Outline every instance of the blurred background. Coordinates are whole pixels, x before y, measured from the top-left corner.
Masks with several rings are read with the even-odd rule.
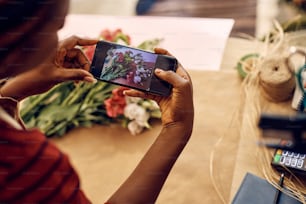
[[[259,37],[267,33],[271,28],[274,18],[280,22],[285,22],[293,18],[300,13],[304,14],[305,0],[231,0],[164,0],[84,0],[71,0],[70,12],[76,14],[90,14],[113,15],[123,16],[140,15],[163,16],[197,17],[218,18],[231,18],[235,19],[235,24],[231,36],[241,33]]]

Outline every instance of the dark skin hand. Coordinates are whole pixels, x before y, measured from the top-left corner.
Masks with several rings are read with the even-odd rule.
[[[158,69],[155,72],[156,75],[164,80],[170,82],[174,86],[172,93],[170,97],[163,97],[142,92],[134,90],[125,91],[126,95],[144,98],[155,100],[159,105],[161,109],[162,114],[162,122],[163,126],[171,125],[175,122],[185,122],[185,120],[189,120],[191,118],[186,117],[186,112],[188,114],[189,110],[193,110],[193,105],[192,103],[186,103],[182,98],[188,98],[193,99],[192,87],[192,83],[190,77],[183,67],[179,63],[176,73],[169,71],[165,71]],[[168,51],[160,48],[156,48],[155,52],[159,54],[169,55],[172,56]],[[193,118],[193,116],[193,112],[191,114]],[[189,92],[190,88],[192,90]]]
[[[173,85],[173,93],[168,97],[164,97],[150,94],[134,90],[128,90],[123,93],[129,96],[141,97],[157,101],[162,111],[162,129],[159,135],[130,176],[112,196],[107,203],[114,204],[144,204],[155,203],[158,196],[174,164],[187,143],[192,133],[194,114],[192,84],[191,79],[188,74],[181,65],[179,65],[176,72],[170,71],[165,71],[157,69],[155,72],[156,76],[168,82]],[[170,55],[166,50],[158,48],[154,50],[156,53]]]
[[[82,46],[93,45],[97,43],[97,40],[87,39],[83,39],[73,36],[59,43],[59,47],[53,57],[49,57],[45,62],[38,67],[27,72],[21,74],[11,79],[2,87],[0,92],[2,96],[6,96],[15,98],[17,100],[21,100],[28,96],[42,93],[48,90],[57,84],[62,82],[71,80],[76,81],[81,81],[94,82],[96,81],[90,73],[88,72],[90,64],[84,53],[79,49],[75,46]]]
[[[161,132],[132,173],[113,195],[109,198],[108,203],[113,204],[129,203],[134,204],[155,203],[158,196],[174,164],[189,140],[192,133],[194,116],[192,80],[184,68],[179,64],[176,72],[157,69],[155,71],[156,76],[164,80],[173,85],[173,90],[169,97],[158,96],[134,90],[126,90],[124,93],[129,96],[141,97],[154,100],[159,104],[162,114],[162,128]],[[89,67],[88,61],[83,53],[76,46],[90,45],[95,44],[97,40],[88,40],[72,37],[60,43],[57,52],[36,68],[12,78],[1,90],[1,95],[13,97],[19,100],[31,95],[41,93],[49,89],[58,83],[69,80],[80,81],[95,81],[92,76],[88,71]],[[160,54],[171,55],[169,52],[163,49],[158,48],[154,51]]]

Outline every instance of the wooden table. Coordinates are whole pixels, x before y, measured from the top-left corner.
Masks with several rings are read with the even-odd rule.
[[[238,188],[244,175],[248,171],[258,173],[255,161],[250,159],[254,157],[247,152],[257,145],[246,138],[240,138],[237,114],[240,106],[240,90],[241,80],[234,68],[237,61],[242,55],[254,49],[251,42],[240,39],[230,38],[226,47],[221,71],[189,71],[193,81],[194,89],[195,119],[193,135],[174,167],[156,203],[173,203],[180,204],[191,203],[195,204],[212,203],[222,203],[222,197],[226,204],[230,202]],[[80,175],[82,187],[89,198],[95,203],[103,203],[118,187],[128,176],[159,133],[161,127],[159,122],[154,122],[151,130],[137,136],[131,136],[128,130],[116,125],[75,129],[62,138],[53,140],[61,149],[69,155],[72,162]]]
[[[237,77],[235,72],[226,72],[222,73],[216,72],[192,71],[190,72],[194,85],[195,109],[195,118],[194,131],[192,137],[175,166],[159,198],[159,203],[218,203],[219,199],[214,190],[210,177],[210,156],[214,146],[220,137],[232,130],[229,124],[238,105],[239,93],[239,86],[240,82]],[[140,135],[136,136],[132,136],[129,132],[118,125],[106,126],[98,126],[87,129],[76,129],[64,137],[55,141],[60,148],[69,155],[73,163],[80,174],[84,190],[94,203],[101,203],[107,199],[131,172],[160,131],[160,124],[156,122],[151,130],[147,131]],[[231,134],[225,147],[229,150],[224,153],[231,156],[220,155],[216,155],[217,162],[220,167],[216,167],[220,173],[220,180],[223,184],[225,196],[228,198],[230,193],[232,176],[234,167],[239,138],[239,134]]]
[[[162,1],[157,1],[152,7],[145,15],[156,16],[191,16],[195,17],[216,18],[231,18],[235,19],[235,24],[233,28],[232,34],[241,33],[245,33],[253,36],[255,33],[257,12],[256,14],[257,0],[232,1],[224,0],[214,1],[216,0],[189,0],[187,5],[185,1],[179,0],[164,0]]]

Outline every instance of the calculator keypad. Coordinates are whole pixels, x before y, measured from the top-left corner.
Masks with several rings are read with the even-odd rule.
[[[289,167],[298,169],[306,171],[306,154],[302,154],[284,150],[278,149],[275,153],[274,155],[273,162],[275,164],[283,165]]]

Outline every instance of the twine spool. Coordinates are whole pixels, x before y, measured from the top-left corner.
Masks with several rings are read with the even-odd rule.
[[[260,70],[259,76],[261,91],[264,96],[269,100],[273,102],[281,102],[286,101],[292,98],[296,84],[295,79],[294,73],[290,69],[292,62],[287,62],[285,57],[270,57],[263,60],[259,66]]]

